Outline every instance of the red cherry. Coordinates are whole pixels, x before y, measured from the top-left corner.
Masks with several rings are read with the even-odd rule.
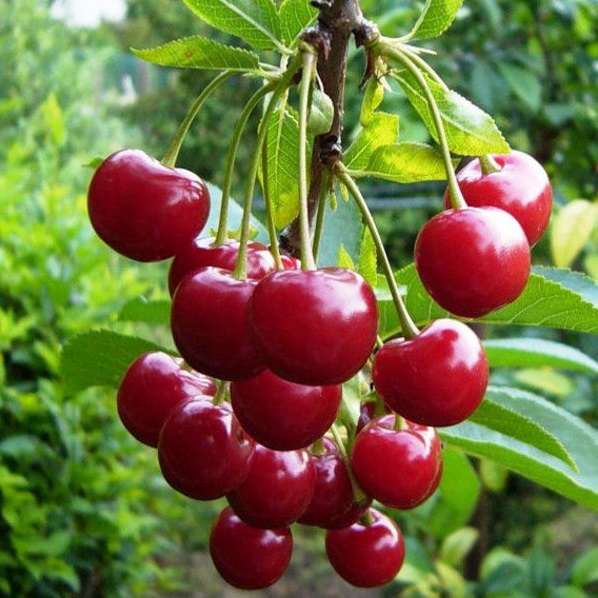
[[[184,169],[168,168],[139,149],[125,149],[111,155],[103,161],[92,177],[88,192],[88,210],[91,223],[98,236],[114,250],[129,258],[144,262],[158,261],[172,257],[202,230],[209,216],[210,200],[208,188],[198,176]]]
[[[215,405],[207,400],[192,400],[175,407],[163,426],[158,447],[159,462],[164,478],[176,490],[192,498],[200,500],[210,500],[222,497],[242,483],[248,473],[254,450],[254,443],[243,431],[228,404]]]
[[[187,275],[178,286],[172,301],[171,314],[171,328],[174,341],[180,353],[190,366],[202,373],[222,380],[235,380],[253,376],[265,368],[249,340],[247,325],[247,305],[257,283],[253,279],[240,280],[234,279],[230,271],[207,266]]]
[[[284,269],[289,270],[297,270],[301,269],[301,261],[297,258],[285,254],[281,254],[281,260]]]
[[[404,420],[402,429],[395,429],[396,416],[391,414],[375,418],[361,431],[356,435],[350,460],[352,469],[359,484],[366,493],[386,506],[404,510],[414,508],[426,500],[435,490],[440,478],[439,471],[441,467],[441,445],[436,429]]]
[[[514,150],[508,154],[491,156],[501,169],[484,175],[479,159],[475,159],[464,166],[457,174],[458,185],[467,204],[475,207],[494,206],[509,212],[519,223],[525,232],[530,246],[535,245],[547,228],[551,213],[553,196],[549,178],[542,165],[531,156],[523,152]],[[444,196],[445,207],[450,208],[450,196],[447,189]]]
[[[375,388],[389,408],[412,422],[436,427],[453,425],[464,420],[473,413],[482,400],[487,386],[489,369],[485,352],[477,335],[466,325],[458,321],[449,319],[438,319],[422,329],[417,336],[409,340],[397,339],[387,342],[374,356],[372,374]]]
[[[180,403],[200,395],[208,395],[213,396],[216,392],[216,385],[213,380],[196,372],[192,372],[182,369],[181,360],[162,352],[150,352],[140,356],[134,360],[125,373],[120,383],[117,395],[117,403],[118,413],[125,428],[139,441],[151,447],[157,447],[161,428],[173,408]]]
[[[228,239],[223,245],[214,245],[215,238],[198,236],[180,250],[175,257],[170,266],[168,280],[170,294],[173,295],[180,281],[188,274],[200,268],[210,266],[221,268],[225,270],[233,271],[236,264],[240,242],[234,239]],[[275,260],[267,246],[256,241],[249,241],[247,249],[247,277],[254,279],[260,279],[268,273],[277,269]]]
[[[531,263],[529,245],[522,228],[512,216],[503,210],[492,207],[468,207],[461,209],[449,209],[435,216],[422,227],[415,244],[415,266],[425,288],[432,297],[441,307],[458,316],[469,318],[481,317],[513,301],[521,294],[528,280]]]
[[[267,370],[254,377],[232,383],[230,389],[232,407],[243,428],[259,443],[269,448],[282,451],[307,447],[321,437],[330,427],[336,418],[342,395],[342,385],[320,386],[305,386],[286,381]]]
[[[376,298],[371,288],[360,275],[352,271],[339,268],[324,268],[317,270],[282,270],[267,275],[258,284],[249,305],[249,327],[256,349],[269,369],[282,378],[301,384],[314,385],[338,384],[349,379],[358,372],[368,359],[376,340],[378,317]]]
[[[373,521],[369,523],[355,523],[349,527],[337,530],[329,530],[326,534],[326,550],[329,561],[337,573],[346,581],[354,586],[366,588],[382,586],[393,580],[398,573],[403,563],[405,555],[405,545],[403,537],[397,525],[387,516],[374,509],[369,509],[369,515]]]
[[[236,516],[230,507],[226,507],[215,520],[211,530],[209,544],[210,554],[215,567],[226,582],[235,587],[244,590],[253,590],[262,589],[272,585],[283,575],[291,559],[293,544],[292,534],[289,528],[274,529],[270,530],[253,528],[242,521]]]
[[[287,526],[296,521],[306,509],[312,497],[315,480],[315,472],[309,455],[306,450],[283,451],[275,451],[257,444],[248,474],[243,483],[227,495],[228,502],[238,516],[249,525],[260,528],[272,529]]]

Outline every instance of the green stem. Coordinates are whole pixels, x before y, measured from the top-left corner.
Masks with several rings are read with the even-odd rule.
[[[198,113],[205,101],[217,87],[227,79],[234,75],[236,72],[228,71],[224,71],[213,79],[204,89],[194,102],[176,132],[168,148],[161,161],[164,166],[170,167],[174,167],[176,163],[181,146],[192,122]]]
[[[322,173],[322,178],[315,223],[312,247],[313,254],[316,261],[318,256],[320,247],[323,230],[324,220],[327,202],[327,195],[329,191],[329,184],[331,179],[330,172],[325,168]]]
[[[414,338],[419,332],[419,331],[410,316],[399,292],[389,259],[374,219],[357,185],[353,179],[349,174],[344,164],[338,162],[335,173],[340,181],[346,186],[350,194],[356,202],[364,220],[372,236],[378,255],[382,262],[382,266],[393,300],[404,338],[409,339]]]
[[[339,450],[339,452],[342,458],[352,485],[354,500],[359,503],[365,502],[368,498],[366,494],[360,486],[355,477],[350,465],[350,458],[346,446],[335,422],[331,427],[330,431]]]
[[[479,158],[482,174],[486,175],[501,171],[501,167],[493,156],[489,154],[478,157]]]
[[[229,147],[222,191],[221,202],[217,235],[215,241],[214,245],[221,245],[226,242],[228,234],[228,213],[234,166],[241,138],[249,117],[255,108],[259,103],[274,87],[274,83],[269,83],[261,88],[253,94],[244,107],[236,125],[230,147]]]
[[[222,404],[225,400],[229,390],[230,382],[226,381],[221,381],[216,393],[212,401],[215,406]]]

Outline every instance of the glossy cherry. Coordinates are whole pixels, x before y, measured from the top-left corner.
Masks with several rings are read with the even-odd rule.
[[[519,223],[523,229],[531,247],[535,244],[546,230],[550,218],[553,200],[552,190],[549,178],[541,164],[530,155],[513,149],[509,154],[491,156],[501,170],[484,173],[480,159],[475,159],[465,165],[457,174],[458,185],[467,204],[474,207],[494,206],[509,212]],[[447,189],[444,198],[446,208],[450,207],[450,197]]]
[[[402,566],[405,555],[405,545],[403,537],[398,527],[389,517],[375,509],[368,510],[369,522],[359,522],[343,529],[326,531],[326,553],[333,568],[345,581],[357,587],[369,588],[385,585],[395,578]]]
[[[376,340],[378,319],[377,304],[373,290],[361,276],[355,272],[339,268],[323,268],[316,270],[283,270],[269,274],[260,281],[251,299],[248,312],[250,333],[256,349],[269,369],[282,378],[301,384],[316,385],[338,384],[349,379],[358,372],[368,359]]]
[[[149,446],[156,447],[161,429],[172,409],[180,403],[201,395],[213,396],[216,392],[216,385],[213,380],[199,373],[183,369],[181,360],[163,352],[149,352],[140,356],[131,363],[120,382],[117,395],[117,403],[118,413],[123,424],[132,435],[141,442]]]
[[[242,280],[235,279],[230,271],[212,267],[206,267],[193,272],[186,276],[178,286],[172,301],[171,314],[171,328],[174,341],[181,355],[189,365],[199,372],[222,380],[235,380],[253,376],[265,368],[250,341],[247,328],[247,306],[258,281],[250,279]]]
[[[435,216],[422,227],[415,244],[415,267],[426,290],[441,307],[458,316],[469,318],[481,317],[515,300],[522,292],[528,280],[531,262],[529,245],[523,229],[513,217],[503,210],[493,207],[469,207],[460,209],[449,209]]]
[[[487,386],[489,369],[487,359],[480,340],[470,327],[456,320],[444,318],[434,321],[420,331],[418,335],[410,339],[394,339],[384,344],[374,357],[372,375],[375,388],[389,408],[412,422],[436,427],[453,425],[464,420],[474,412],[482,400]]]
[[[359,484],[366,493],[386,506],[399,509],[410,509],[416,507],[430,497],[438,485],[442,463],[440,438],[434,428],[403,420],[401,429],[396,429],[396,415],[390,414],[375,418],[356,435],[350,461],[353,472]]]
[[[254,527],[270,529],[287,526],[296,521],[306,509],[313,494],[315,479],[315,471],[309,455],[306,450],[284,451],[275,451],[257,444],[248,474],[243,483],[227,495],[228,502],[238,516],[246,523]]]
[[[162,429],[158,447],[159,462],[163,476],[173,488],[189,497],[200,500],[210,500],[222,497],[240,485],[248,474],[254,451],[254,442],[242,429],[228,404],[216,405],[207,400],[191,400],[174,408]]]
[[[275,583],[284,573],[291,559],[293,544],[292,534],[289,528],[270,529],[259,529],[251,527],[239,519],[230,507],[226,507],[215,520],[210,533],[209,546],[210,554],[215,567],[226,582],[235,587],[244,590],[255,590],[265,588]]]
[[[158,261],[172,257],[202,230],[208,218],[210,206],[209,192],[204,182],[195,174],[183,169],[167,167],[141,150],[126,148],[107,157],[94,173],[88,191],[88,212],[91,223],[98,236],[114,250],[129,258],[144,262]]]
[[[231,271],[235,270],[239,247],[239,241],[235,239],[229,239],[223,244],[215,246],[215,238],[198,236],[178,251],[169,269],[168,282],[170,294],[173,295],[180,281],[188,274],[200,268],[210,266],[216,267]],[[272,254],[267,246],[257,241],[249,241],[247,248],[247,278],[260,279],[268,273],[276,270],[276,263]]]
[[[289,450],[307,447],[321,437],[330,427],[336,418],[342,395],[342,385],[318,386],[301,385],[282,379],[267,369],[256,376],[232,383],[230,389],[232,407],[243,428],[259,443],[269,448],[277,450]]]

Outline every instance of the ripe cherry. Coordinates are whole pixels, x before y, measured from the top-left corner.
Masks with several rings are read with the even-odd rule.
[[[338,384],[349,379],[359,371],[369,357],[376,340],[378,317],[376,300],[373,290],[360,275],[352,271],[339,268],[323,268],[318,270],[283,270],[269,274],[260,281],[251,299],[248,312],[250,333],[256,349],[269,369],[282,378],[301,384],[316,385]]]
[[[436,427],[453,425],[464,420],[472,414],[483,399],[488,380],[488,362],[479,338],[470,327],[456,320],[444,318],[434,321],[424,328],[412,339],[394,339],[384,344],[374,357],[372,375],[375,388],[389,408],[412,422]]]
[[[282,451],[275,451],[257,444],[248,474],[243,483],[227,495],[228,502],[238,516],[246,523],[254,527],[270,529],[287,526],[296,521],[306,509],[313,494],[315,479],[315,471],[309,455],[306,450]]]
[[[174,341],[180,353],[187,363],[196,370],[210,376],[225,380],[235,380],[253,376],[265,368],[249,340],[247,325],[247,305],[257,283],[253,279],[239,280],[235,279],[230,271],[212,267],[206,267],[193,272],[186,276],[178,286],[172,301],[171,314],[171,328]]]
[[[284,573],[291,559],[293,544],[292,534],[289,528],[270,529],[259,529],[251,527],[239,519],[230,507],[226,507],[215,520],[210,533],[209,546],[210,554],[215,567],[226,582],[237,588],[244,590],[255,590],[265,588],[275,583]]]
[[[209,192],[204,182],[195,174],[183,169],[168,168],[142,151],[134,149],[125,149],[111,155],[103,161],[92,177],[88,192],[88,211],[91,224],[100,238],[114,250],[129,258],[144,262],[158,261],[172,257],[202,230],[208,218],[210,203]]]
[[[514,150],[508,154],[491,156],[501,170],[485,173],[479,159],[474,159],[463,167],[457,174],[458,185],[467,204],[474,207],[495,206],[508,212],[519,222],[527,237],[530,247],[538,241],[548,226],[552,207],[552,190],[549,178],[542,165],[531,156],[523,152]],[[447,189],[444,198],[446,208],[450,207],[450,197]]]
[[[118,413],[123,424],[132,435],[141,442],[152,447],[157,447],[160,431],[171,410],[180,403],[200,395],[208,395],[213,396],[216,392],[216,386],[213,380],[201,374],[183,369],[181,360],[162,352],[150,352],[142,355],[133,361],[126,371],[120,383],[117,395],[117,403]]]
[[[390,414],[375,418],[356,435],[352,451],[350,463],[357,481],[366,493],[386,506],[399,509],[411,509],[424,502],[435,490],[440,480],[441,460],[441,444],[437,433],[434,428],[403,420],[403,428],[396,429],[396,415]]]
[[[159,462],[163,476],[174,489],[192,498],[200,500],[210,500],[222,497],[240,485],[248,474],[254,450],[254,442],[243,431],[228,404],[216,405],[207,400],[191,400],[174,408],[162,429],[158,447]]]
[[[307,447],[321,437],[330,427],[336,418],[342,395],[342,385],[318,386],[306,386],[283,380],[267,369],[256,376],[232,383],[230,389],[232,407],[243,428],[259,443],[269,448],[282,451]]]
[[[168,280],[170,294],[173,295],[180,281],[189,273],[203,267],[211,266],[233,271],[236,264],[240,242],[235,239],[228,239],[225,244],[215,245],[215,237],[203,237],[198,236],[182,248],[176,255],[170,266]],[[256,241],[249,241],[247,249],[247,278],[259,279],[276,269],[276,263],[272,254],[266,245]]]
[[[346,581],[354,586],[366,588],[382,586],[393,580],[398,573],[403,563],[405,555],[405,545],[403,537],[397,525],[387,516],[374,509],[370,509],[366,517],[372,521],[355,523],[349,527],[341,529],[326,531],[326,550],[329,561],[337,573]]]
[[[467,318],[481,317],[513,301],[521,294],[528,280],[530,269],[530,249],[523,229],[512,216],[503,210],[492,207],[467,207],[460,209],[450,209],[436,215],[422,227],[415,244],[415,265],[420,278],[427,291],[440,306],[455,315]]]

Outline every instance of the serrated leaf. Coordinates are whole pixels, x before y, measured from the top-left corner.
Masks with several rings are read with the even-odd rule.
[[[132,49],[132,53],[139,58],[148,62],[164,66],[183,68],[216,69],[245,72],[250,71],[257,71],[259,67],[259,59],[257,55],[247,50],[221,44],[210,39],[198,36],[193,36],[175,40],[156,47],[145,49]]]
[[[131,300],[124,304],[118,314],[118,320],[125,321],[142,322],[146,323],[168,325],[170,320],[170,312],[171,302],[168,300],[148,300],[142,296]]]
[[[444,127],[449,149],[456,154],[466,156],[476,156],[492,153],[508,153],[510,149],[492,117],[468,100],[456,92],[445,87],[429,77],[426,73],[421,73],[426,79],[439,110]],[[396,76],[410,102],[419,114],[433,139],[438,140],[437,130],[426,98],[413,75],[403,71]]]
[[[584,506],[598,511],[598,432],[582,420],[565,410],[518,389],[494,388],[489,391],[491,396],[505,406],[516,410],[519,401],[526,400],[526,416],[559,440],[577,466],[577,471],[572,470],[565,462],[529,444],[488,428],[472,421],[467,421],[453,427],[441,429],[439,434],[447,444],[459,447],[470,454],[488,458],[519,474]]]
[[[98,330],[84,333],[71,338],[64,346],[62,354],[62,375],[68,389],[74,393],[93,386],[106,386],[117,388],[124,373],[133,360],[143,353],[150,351],[164,351],[167,350],[157,344],[142,338],[129,336],[106,330]]]
[[[311,6],[309,0],[284,0],[281,4],[278,12],[281,25],[281,33],[282,39],[287,45],[291,45],[299,33],[305,28],[312,24],[316,20],[318,12],[315,8]]]
[[[372,288],[376,287],[378,279],[377,266],[377,258],[376,247],[371,233],[368,227],[364,227],[364,231],[362,237],[360,247],[359,258],[357,270],[369,284]]]
[[[355,270],[355,265],[350,255],[347,251],[342,243],[339,247],[337,263],[340,268],[351,270]]]
[[[383,100],[384,96],[384,87],[380,80],[376,77],[370,77],[366,85],[360,111],[360,124],[364,127],[369,126],[374,117],[375,112]]]
[[[504,338],[506,339],[485,340],[483,345],[491,367],[551,367],[598,374],[598,362],[576,348],[558,342],[537,338]]]
[[[224,32],[237,36],[256,49],[260,50],[285,49],[280,42],[281,36],[280,20],[273,0],[183,0],[187,7],[206,23]]]
[[[344,154],[343,160],[345,164],[350,170],[357,171],[366,169],[375,150],[380,147],[388,145],[395,144],[398,138],[399,130],[399,117],[396,115],[378,112],[372,115],[367,125],[361,128],[353,141]]]
[[[438,37],[447,30],[454,20],[464,0],[427,0],[418,20],[412,30],[406,37],[409,39],[415,38],[422,39]]]
[[[443,160],[435,148],[428,145],[414,142],[403,142],[390,145],[383,145],[374,151],[365,169],[357,171],[351,170],[354,177],[367,176],[400,183],[409,183],[425,181],[445,180],[446,176]]]

